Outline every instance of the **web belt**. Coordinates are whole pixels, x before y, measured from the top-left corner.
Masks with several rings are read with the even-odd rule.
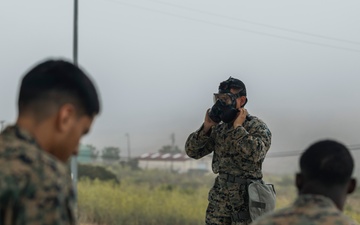
[[[218,175],[220,176],[219,177],[224,179],[228,182],[232,183],[247,184],[248,184],[248,183],[247,179],[242,178],[238,176],[229,174],[222,173]]]

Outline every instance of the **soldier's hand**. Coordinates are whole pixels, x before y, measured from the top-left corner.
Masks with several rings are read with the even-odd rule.
[[[235,120],[233,124],[234,128],[236,128],[243,125],[244,121],[246,120],[246,116],[248,115],[247,109],[243,108],[239,108],[239,110],[238,108],[239,112],[236,119]]]
[[[204,121],[204,128],[203,128],[206,134],[210,129],[211,127],[217,124],[217,123],[212,120],[209,115],[209,113],[210,109],[209,108],[206,112],[206,113]]]

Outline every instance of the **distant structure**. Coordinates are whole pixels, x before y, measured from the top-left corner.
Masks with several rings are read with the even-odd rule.
[[[0,132],[2,132],[4,128],[5,120],[1,120],[0,123]]]
[[[211,156],[207,157],[203,157],[202,159],[196,160],[190,158],[184,153],[177,153],[173,154],[169,153],[144,153],[137,158],[139,163],[139,167],[144,170],[151,169],[167,170],[176,172],[181,173],[185,173],[194,171],[211,172],[211,162],[212,158]]]
[[[77,162],[82,164],[86,164],[95,162],[96,158],[92,157],[92,152],[90,148],[88,146],[84,145],[80,145],[79,148],[79,152],[77,158]]]

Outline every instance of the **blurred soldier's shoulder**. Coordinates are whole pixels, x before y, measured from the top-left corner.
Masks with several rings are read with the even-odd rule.
[[[0,176],[1,182],[9,183],[9,186],[13,182],[18,184],[19,189],[25,188],[25,185],[28,185],[38,187],[43,187],[47,185],[54,186],[63,185],[62,182],[66,179],[70,179],[68,170],[65,164],[59,161],[51,155],[41,149],[40,147],[32,137],[24,131],[14,126],[13,126],[5,129],[5,130],[0,136]]]

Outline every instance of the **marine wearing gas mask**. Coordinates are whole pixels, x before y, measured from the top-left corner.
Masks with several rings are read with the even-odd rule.
[[[219,123],[221,120],[225,123],[231,123],[235,120],[237,115],[239,111],[236,107],[236,99],[242,96],[246,96],[246,88],[243,82],[237,79],[230,77],[229,79],[220,83],[219,89],[219,93],[214,93],[214,104],[209,112],[209,116],[214,122]],[[237,89],[240,91],[236,94],[231,93],[231,89]],[[247,102],[247,98],[245,104],[240,107],[244,107]]]
[[[204,121],[199,129],[190,134],[185,144],[185,150],[188,156],[194,159],[200,159],[212,153],[212,171],[218,175],[215,179],[214,185],[210,190],[208,196],[208,205],[205,219],[206,225],[222,224],[223,225],[248,225],[252,222],[255,209],[259,211],[256,207],[250,204],[250,193],[250,182],[262,183],[262,163],[271,144],[271,132],[265,123],[260,119],[253,115],[249,115],[247,111],[244,107],[247,102],[247,95],[245,86],[243,82],[237,79],[231,77],[220,83],[218,93],[214,94],[214,105],[206,111]],[[266,206],[272,205],[270,201],[265,201]],[[257,195],[255,195],[255,199],[259,199]],[[260,209],[262,213],[267,211]]]

